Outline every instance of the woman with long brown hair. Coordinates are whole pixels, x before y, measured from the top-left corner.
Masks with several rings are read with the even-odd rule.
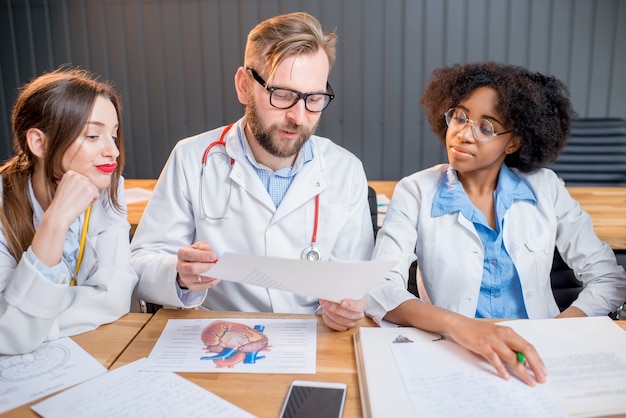
[[[32,351],[46,341],[87,331],[117,319],[129,311],[131,296],[138,277],[130,265],[129,230],[123,193],[123,177],[124,154],[120,99],[111,84],[99,81],[95,75],[76,68],[61,68],[36,78],[21,89],[12,112],[13,146],[16,154],[0,167],[1,186],[0,219],[0,354],[14,354]]]

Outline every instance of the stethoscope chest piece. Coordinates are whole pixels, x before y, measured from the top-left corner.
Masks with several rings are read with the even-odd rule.
[[[317,232],[319,216],[319,202],[320,198],[318,193],[315,197],[315,201],[314,222],[313,231],[311,239],[311,244],[302,251],[301,257],[303,260],[314,261],[320,261],[322,257],[320,252],[316,245],[317,241]]]
[[[318,261],[321,260],[321,254],[317,247],[316,246],[312,244],[312,245],[304,249],[301,255],[302,260],[314,261]]]

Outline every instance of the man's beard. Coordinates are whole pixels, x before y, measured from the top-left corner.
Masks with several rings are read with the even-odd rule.
[[[292,157],[298,154],[307,140],[315,131],[319,123],[316,123],[310,130],[301,125],[291,124],[277,124],[265,127],[257,112],[254,102],[253,101],[246,106],[246,120],[251,131],[259,145],[266,151],[273,156],[281,158],[285,158]],[[278,131],[282,130],[293,132],[297,132],[299,135],[297,139],[293,140],[282,139],[278,138]]]

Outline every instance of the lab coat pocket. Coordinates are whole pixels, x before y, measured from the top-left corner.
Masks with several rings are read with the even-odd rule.
[[[541,236],[530,239],[524,243],[524,247],[527,251],[523,257],[527,262],[524,263],[530,267],[531,265],[534,270],[532,273],[538,278],[549,276],[552,265],[555,246],[554,238],[550,234],[546,234]]]
[[[331,204],[327,205],[324,205],[320,213],[320,217],[327,218],[335,219],[348,218],[350,211],[350,205],[344,204]],[[322,210],[326,212],[322,214]]]
[[[320,206],[319,217],[319,225],[320,231],[317,235],[326,241],[326,239],[333,243],[339,238],[346,225],[350,220],[350,216],[349,205],[341,204],[331,204],[327,205]]]

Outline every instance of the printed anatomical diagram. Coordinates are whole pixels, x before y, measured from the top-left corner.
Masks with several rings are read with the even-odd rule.
[[[227,321],[217,320],[206,326],[202,333],[201,338],[205,346],[204,350],[208,353],[217,353],[212,356],[204,356],[200,358],[203,360],[213,360],[218,367],[225,367],[232,368],[237,364],[242,362],[252,364],[259,360],[264,358],[264,356],[259,356],[259,352],[269,350],[268,339],[264,332],[264,325],[256,325],[252,328],[244,324]]]

